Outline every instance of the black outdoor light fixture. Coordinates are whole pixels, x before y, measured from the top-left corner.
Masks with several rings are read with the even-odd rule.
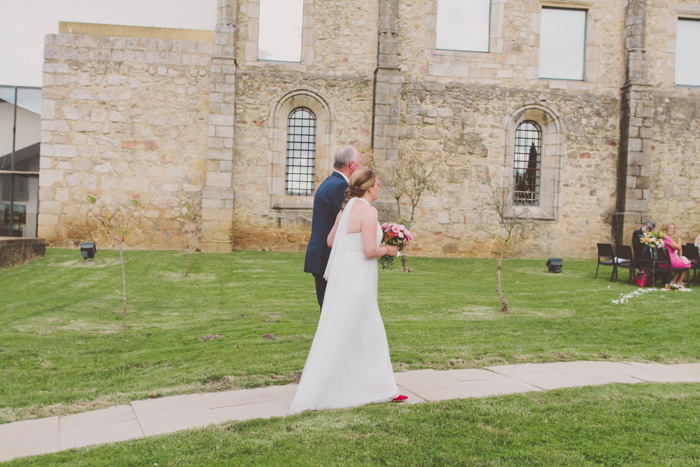
[[[563,260],[560,258],[549,258],[546,264],[548,268],[549,272],[556,273],[560,273],[563,265]]]
[[[80,245],[81,254],[84,260],[92,259],[94,261],[95,256],[96,252],[96,244],[93,242],[81,242]]]

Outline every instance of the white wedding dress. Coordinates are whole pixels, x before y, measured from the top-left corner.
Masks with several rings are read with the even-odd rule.
[[[291,413],[298,413],[303,411],[357,406],[373,402],[387,402],[399,395],[393,372],[385,330],[377,303],[378,272],[377,259],[367,259],[363,253],[361,233],[347,234],[348,219],[355,203],[360,198],[351,198],[341,216],[325,275],[328,282],[320,319],[298,388],[290,409]],[[377,246],[381,242],[382,232],[377,224]]]

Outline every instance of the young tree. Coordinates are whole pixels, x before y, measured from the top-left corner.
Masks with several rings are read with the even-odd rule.
[[[188,200],[184,203],[186,211],[184,215],[184,220],[183,227],[186,231],[188,236],[188,256],[187,271],[183,274],[186,276],[189,274],[191,261],[191,239],[194,230],[196,232],[198,222],[201,218],[201,207],[194,204],[191,200]]]
[[[87,202],[90,207],[86,216],[93,216],[97,221],[101,230],[110,238],[116,241],[119,247],[122,274],[123,296],[123,320],[120,328],[126,328],[127,300],[125,270],[122,244],[127,240],[129,233],[129,223],[142,206],[139,198],[134,197],[124,204],[113,206],[106,204],[103,200],[96,196],[92,195],[88,195]]]
[[[477,229],[491,235],[499,243],[500,249],[497,266],[497,290],[502,306],[501,313],[513,314],[509,307],[507,300],[503,292],[501,278],[503,259],[512,241],[517,234],[531,219],[531,214],[527,205],[516,197],[513,186],[494,183],[489,177],[486,182],[489,186],[488,194],[486,199],[477,204]],[[494,224],[495,219],[495,228],[491,228]]]
[[[415,211],[423,194],[435,191],[433,180],[433,168],[414,157],[410,157],[390,164],[386,163],[379,167],[375,163],[375,167],[381,185],[396,202],[398,222],[410,229],[414,222]],[[410,216],[406,220],[401,216],[402,198],[407,198],[410,206]],[[404,274],[410,272],[407,266],[407,259],[405,248],[401,248],[402,265]]]

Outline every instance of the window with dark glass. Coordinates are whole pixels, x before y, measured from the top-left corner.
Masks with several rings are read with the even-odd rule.
[[[312,111],[304,107],[300,107],[293,110],[288,117],[287,134],[285,189],[286,195],[303,196],[311,196],[314,192],[315,168],[316,128],[316,117]]]
[[[513,173],[514,179],[514,203],[518,205],[539,206],[540,177],[541,157],[541,149],[542,143],[540,127],[535,123],[531,121],[524,121],[516,128],[515,139],[514,169]]]
[[[0,86],[0,236],[19,237],[37,237],[39,159],[40,153],[41,121],[41,89],[9,86]]]

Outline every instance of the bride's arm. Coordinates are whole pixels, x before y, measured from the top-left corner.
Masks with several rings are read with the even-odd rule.
[[[332,247],[334,239],[339,223],[339,221],[343,211],[341,210],[338,214],[337,216],[333,227],[327,238],[327,245],[329,248]]]
[[[376,209],[372,207],[371,208],[363,210],[361,222],[362,222],[362,238],[363,252],[366,258],[370,259],[377,258],[386,255],[397,255],[398,247],[392,245],[378,246],[375,244],[377,243],[378,213]]]

